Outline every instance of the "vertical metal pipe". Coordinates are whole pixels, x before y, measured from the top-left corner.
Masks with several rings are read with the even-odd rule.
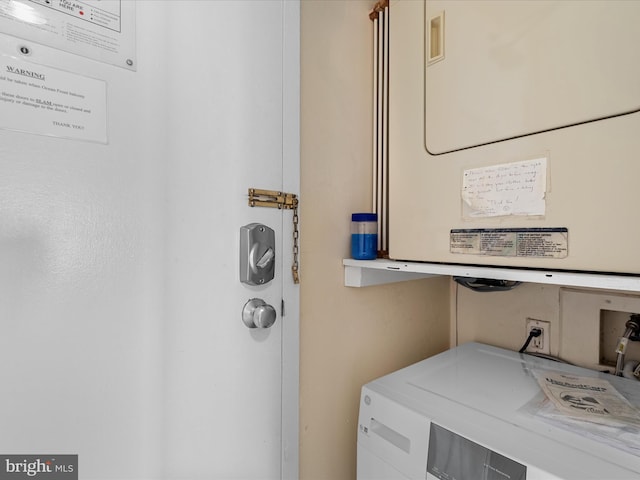
[[[372,147],[372,204],[373,212],[377,214],[378,182],[378,159],[377,155],[378,151],[377,147],[378,143],[378,132],[377,127],[379,119],[378,112],[378,31],[379,21],[377,17],[373,19],[373,59],[372,64],[373,86],[372,98],[373,102]]]
[[[373,103],[372,178],[372,200],[373,212],[378,214],[378,242],[377,249],[379,254],[388,254],[388,110],[389,54],[388,50],[389,38],[389,10],[387,1],[378,2],[370,15],[373,25]]]
[[[382,234],[381,230],[382,226],[381,217],[382,217],[383,173],[383,150],[384,132],[382,127],[384,116],[383,106],[384,102],[383,94],[384,90],[384,70],[383,62],[384,52],[383,48],[384,30],[384,11],[380,11],[378,18],[378,36],[376,61],[378,66],[377,71],[377,116],[378,118],[376,128],[378,138],[376,147],[377,167],[377,187],[376,212],[378,215],[378,251],[382,250]]]
[[[383,113],[382,120],[383,142],[383,162],[382,166],[383,176],[382,209],[382,217],[381,221],[382,225],[382,250],[388,256],[388,234],[388,225],[389,221],[388,216],[389,200],[388,196],[389,174],[389,74],[389,43],[390,39],[389,34],[389,20],[390,10],[387,6],[383,12],[384,23],[383,52]]]

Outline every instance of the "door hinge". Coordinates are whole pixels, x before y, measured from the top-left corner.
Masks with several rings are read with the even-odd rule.
[[[300,284],[298,255],[299,251],[299,225],[298,206],[299,202],[296,194],[286,193],[279,191],[250,188],[248,190],[248,204],[252,207],[264,207],[293,210],[293,262],[291,267],[294,284]]]

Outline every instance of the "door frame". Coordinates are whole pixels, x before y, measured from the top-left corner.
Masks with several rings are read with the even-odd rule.
[[[283,480],[297,480],[299,476],[299,338],[300,302],[299,285],[294,284],[290,272],[293,247],[293,236],[284,232],[292,232],[292,211],[283,211],[282,267],[282,289],[284,312],[282,319],[282,370],[281,451],[281,476]],[[283,153],[283,191],[299,195],[300,185],[300,1],[282,0],[283,8],[283,127],[282,131]]]

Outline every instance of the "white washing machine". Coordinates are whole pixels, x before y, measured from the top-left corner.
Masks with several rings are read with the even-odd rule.
[[[600,427],[594,434],[594,426],[557,424],[541,417],[536,412],[544,396],[533,372],[552,370],[584,377],[604,378],[635,407],[640,407],[640,382],[481,344],[470,342],[373,381],[362,388],[360,405],[357,453],[357,480],[434,479],[447,480],[596,480],[623,480],[640,479],[640,448],[625,442],[625,438],[640,438],[640,429],[631,426],[607,429]]]

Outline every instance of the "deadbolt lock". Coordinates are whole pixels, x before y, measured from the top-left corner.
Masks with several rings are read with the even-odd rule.
[[[259,223],[252,223],[240,228],[240,282],[251,285],[263,285],[274,279],[275,269],[275,232],[267,226]]]

